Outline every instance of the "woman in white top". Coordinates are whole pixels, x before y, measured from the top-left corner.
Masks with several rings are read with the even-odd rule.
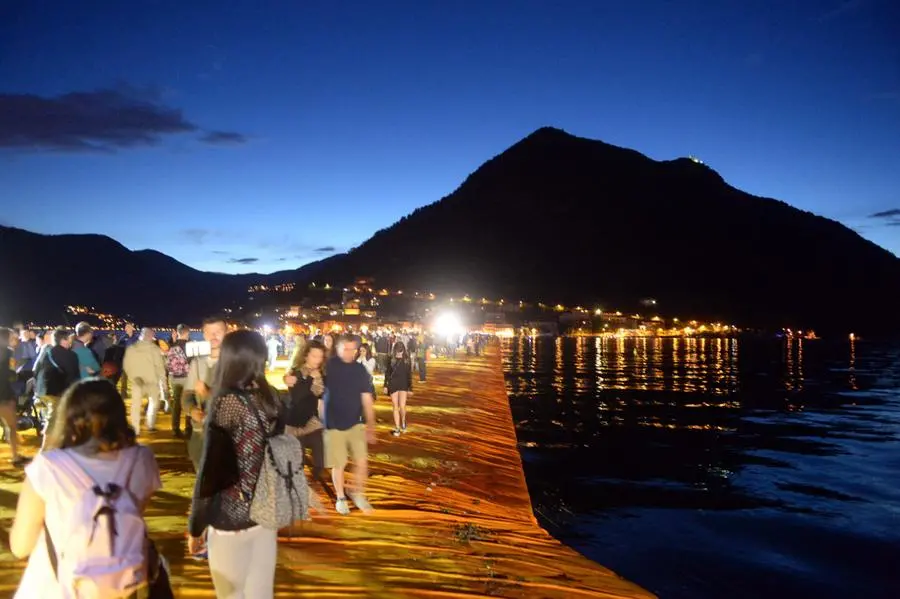
[[[374,376],[374,372],[376,365],[376,358],[371,353],[369,344],[364,344],[360,346],[359,355],[357,361],[365,367],[370,376]]]
[[[99,485],[120,477],[136,507],[143,513],[152,495],[161,485],[158,466],[151,450],[136,443],[134,430],[129,425],[123,400],[114,386],[104,379],[85,379],[72,386],[61,398],[43,449],[25,469],[26,477],[19,495],[16,514],[9,536],[10,549],[17,558],[30,558],[16,594],[16,599],[54,599],[64,596],[49,556],[44,527],[51,539],[62,539],[68,531],[67,525],[81,504],[85,492],[71,472],[75,465]],[[131,472],[123,477],[121,470]]]

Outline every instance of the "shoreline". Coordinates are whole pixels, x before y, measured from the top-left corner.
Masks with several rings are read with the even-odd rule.
[[[296,538],[280,540],[276,576],[276,598],[309,595],[343,597],[594,597],[649,598],[653,595],[559,542],[538,524],[531,505],[498,353],[494,350],[485,358],[432,359],[428,364],[429,382],[415,385],[409,404],[409,432],[400,438],[390,437],[390,399],[380,394],[377,399],[378,443],[370,449],[369,497],[376,511],[367,517],[355,510],[347,517],[337,515],[328,501],[324,513],[313,513],[313,520],[296,527]],[[169,563],[177,597],[214,597],[207,564],[185,557],[185,529],[194,477],[183,442],[170,437],[168,416],[160,419],[159,432],[141,435],[141,442],[153,447],[162,474],[163,488],[155,495],[145,515],[153,538]],[[23,475],[5,464],[9,449],[0,449],[0,525],[6,534],[14,514],[16,495]],[[13,559],[5,544],[0,554],[0,595],[13,594],[25,563]],[[29,455],[36,451],[36,436],[20,434]],[[281,375],[276,371],[270,378],[277,382]]]

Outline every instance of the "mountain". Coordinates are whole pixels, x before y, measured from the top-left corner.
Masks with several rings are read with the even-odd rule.
[[[900,331],[895,305],[900,295],[900,259],[837,222],[792,207],[780,201],[753,196],[728,185],[714,170],[689,158],[657,162],[635,151],[570,135],[557,129],[543,127],[478,168],[455,192],[381,231],[328,269],[332,281],[342,281],[359,273],[374,276],[380,285],[454,291],[516,300],[522,298],[578,303],[600,301],[604,306],[626,310],[636,309],[639,298],[654,297],[664,314],[704,317],[747,325],[815,327],[823,331]]]
[[[297,270],[267,275],[231,275],[199,271],[155,250],[131,251],[111,238],[100,235],[41,235],[16,228],[0,226],[0,311],[0,323],[23,319],[47,322],[66,322],[65,305],[84,305],[121,316],[132,316],[140,321],[170,324],[176,320],[196,321],[204,316],[231,306],[245,298],[247,287],[252,283],[277,281],[314,272],[328,262],[317,263]]]
[[[91,304],[119,314],[133,313],[146,323],[193,318],[244,299],[247,286],[255,282],[328,282],[340,286],[359,276],[374,276],[379,286],[566,303],[599,303],[605,307],[633,311],[641,298],[655,297],[663,314],[721,320],[745,325],[814,327],[821,331],[900,332],[900,318],[893,309],[900,295],[900,259],[842,225],[772,199],[756,197],[729,186],[714,170],[689,158],[657,162],[635,151],[571,135],[557,129],[541,128],[480,167],[451,194],[410,214],[353,250],[295,270],[263,275],[229,275],[200,272],[152,250],[132,252],[107,237],[92,235],[43,236],[16,229],[0,228],[0,275],[4,282],[0,299],[0,314],[58,313],[62,304]]]

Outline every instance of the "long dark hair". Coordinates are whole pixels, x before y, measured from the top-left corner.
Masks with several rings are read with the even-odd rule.
[[[244,329],[228,333],[222,341],[220,355],[216,368],[216,376],[213,397],[239,392],[250,392],[258,401],[269,416],[275,416],[278,412],[279,406],[265,376],[265,370],[268,354],[265,340],[258,332]]]
[[[392,362],[402,361],[403,362],[409,362],[410,360],[409,354],[407,348],[401,341],[397,341],[394,345],[392,350],[391,357]],[[398,360],[396,357],[397,353],[401,353],[402,357]]]
[[[44,450],[77,447],[93,440],[97,442],[98,452],[118,450],[133,446],[136,442],[135,432],[128,423],[124,401],[114,385],[104,378],[88,378],[80,381],[71,386],[63,395],[53,416],[53,420],[44,445]]]

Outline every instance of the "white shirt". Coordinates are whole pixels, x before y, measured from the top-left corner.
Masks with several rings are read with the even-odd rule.
[[[78,507],[83,491],[58,465],[59,453],[65,451],[97,482],[111,481],[123,459],[135,459],[134,465],[128,480],[128,489],[140,506],[161,486],[159,470],[153,452],[149,447],[138,445],[120,451],[92,456],[86,456],[73,449],[55,450],[39,453],[25,469],[26,477],[45,504],[45,526],[54,540],[60,537],[66,529],[64,525]],[[42,532],[29,558],[28,563],[14,599],[52,599],[63,597],[49,559],[48,549]],[[138,456],[132,456],[132,452],[139,452]]]

